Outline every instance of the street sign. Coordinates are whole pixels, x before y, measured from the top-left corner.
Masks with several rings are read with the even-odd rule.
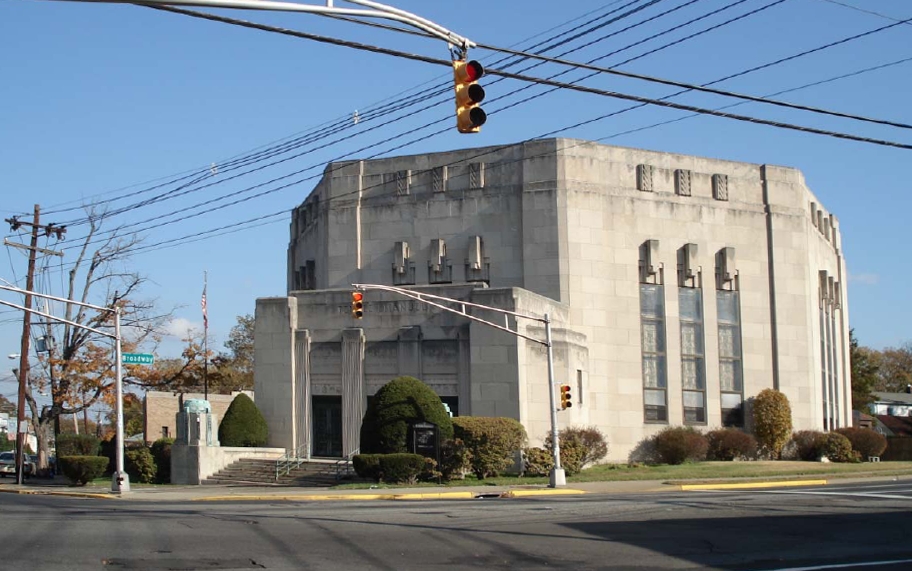
[[[150,365],[154,363],[154,354],[134,353],[122,353],[122,364],[141,364]]]

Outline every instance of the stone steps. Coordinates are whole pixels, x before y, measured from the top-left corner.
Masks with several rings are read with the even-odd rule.
[[[203,481],[203,485],[230,484],[238,484],[309,487],[328,487],[339,483],[339,466],[333,462],[306,462],[276,480],[276,460],[247,459],[237,461]],[[354,474],[350,466],[344,467],[341,476],[349,480]]]

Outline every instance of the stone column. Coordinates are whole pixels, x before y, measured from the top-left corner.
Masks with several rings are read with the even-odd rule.
[[[467,325],[460,328],[457,339],[458,345],[457,392],[459,400],[459,416],[469,416],[472,414],[471,355],[471,348],[469,334],[469,326]]]
[[[364,361],[365,341],[363,330],[359,328],[342,330],[342,403],[343,457],[348,458],[360,451],[360,429],[363,416],[364,398]]]
[[[295,444],[296,455],[310,458],[311,454],[312,429],[311,412],[312,395],[311,382],[310,353],[311,338],[309,330],[296,330],[295,335],[295,384],[294,388],[295,394]]]
[[[398,338],[398,372],[399,376],[409,376],[420,379],[422,374],[421,351],[421,344],[422,332],[419,326],[400,327]]]

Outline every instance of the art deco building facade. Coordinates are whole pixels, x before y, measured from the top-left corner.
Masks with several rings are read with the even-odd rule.
[[[596,425],[608,436],[611,460],[625,461],[641,441],[668,425],[707,427],[744,424],[749,400],[764,388],[778,388],[789,397],[796,429],[830,429],[851,424],[845,267],[837,221],[808,189],[799,170],[616,147],[569,139],[550,139],[513,145],[328,165],[320,183],[293,214],[288,250],[288,295],[257,300],[255,393],[270,429],[270,445],[300,450],[301,455],[339,457],[358,452],[360,420],[370,395],[396,375],[413,375],[431,386],[458,415],[517,417],[526,427],[533,445],[548,431],[550,414],[545,349],[539,344],[389,293],[368,291],[362,321],[351,318],[351,283],[396,285],[530,315],[548,314],[553,322],[557,381],[572,386],[573,408],[558,413],[560,425]],[[508,328],[544,340],[542,324],[510,317]],[[473,315],[503,321],[503,317],[473,310]]]

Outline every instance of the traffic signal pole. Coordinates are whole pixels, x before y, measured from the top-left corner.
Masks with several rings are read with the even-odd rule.
[[[123,448],[124,438],[122,374],[121,329],[121,307],[103,307],[10,286],[0,285],[0,289],[22,294],[39,297],[92,309],[102,312],[114,312],[114,334],[110,333],[62,318],[56,317],[47,313],[2,300],[0,300],[0,305],[10,307],[24,311],[28,320],[32,314],[89,331],[114,340],[114,350],[116,382],[116,441],[117,445],[116,456],[116,468],[112,480],[112,491],[119,492],[130,491],[129,477],[124,468],[124,452]]]
[[[523,314],[503,309],[415,291],[397,287],[377,284],[351,284],[354,289],[361,291],[375,290],[395,293],[420,302],[480,323],[542,345],[547,348],[547,358],[551,431],[553,467],[549,475],[549,487],[554,488],[566,485],[566,477],[560,461],[559,436],[557,418],[558,409],[556,405],[555,392],[556,385],[554,376],[553,347],[550,316],[547,312],[541,317]],[[515,331],[506,326],[494,323],[467,313],[466,307],[473,307],[544,324],[546,337],[544,341]],[[459,310],[449,307],[446,303],[460,306]]]

